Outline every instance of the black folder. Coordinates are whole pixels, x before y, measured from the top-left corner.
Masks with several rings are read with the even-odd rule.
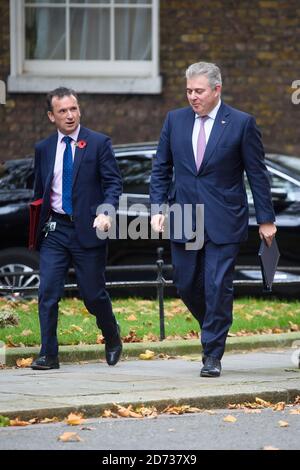
[[[279,260],[280,254],[277,243],[274,236],[271,246],[269,248],[264,239],[261,242],[258,255],[259,257],[262,274],[263,283],[264,289],[267,293],[272,291],[272,285]]]

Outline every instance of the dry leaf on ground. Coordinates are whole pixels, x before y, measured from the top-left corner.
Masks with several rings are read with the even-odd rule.
[[[263,406],[264,407],[272,407],[272,404],[271,403],[264,400],[258,397],[255,398],[256,403],[257,403]]]
[[[17,418],[13,420],[10,420],[10,426],[27,426],[31,424],[29,421],[23,421],[18,419],[20,418]]]
[[[128,321],[136,321],[137,319],[137,317],[133,314],[129,315],[126,319]]]
[[[273,408],[273,411],[283,411],[285,409],[286,403],[284,402],[279,402],[275,404]]]
[[[74,432],[66,432],[64,433],[58,437],[58,440],[65,442],[77,442],[82,441],[82,440],[78,434]]]
[[[139,356],[140,359],[145,360],[150,360],[155,356],[155,352],[152,351],[147,349],[145,352],[146,353],[141,353]]]
[[[201,412],[202,410],[198,408],[187,405],[175,406],[170,405],[161,412],[164,413],[165,413],[178,415],[186,413],[194,413]]]
[[[22,368],[30,367],[33,361],[33,358],[31,357],[29,358],[20,358],[16,360],[16,363],[17,367]]]
[[[294,409],[296,410],[292,410],[288,413],[290,414],[294,414],[292,415],[296,414],[294,415],[299,414],[300,414],[300,409]]]
[[[225,422],[235,423],[237,420],[234,416],[230,415],[226,416],[223,420]]]
[[[80,414],[74,413],[70,413],[64,421],[69,425],[77,425],[81,424],[86,420],[82,418],[82,414],[78,413]]]
[[[32,330],[28,329],[26,329],[22,331],[21,336],[26,336],[24,337],[31,335],[33,333]]]
[[[54,422],[58,422],[60,420],[56,417],[52,417],[54,418],[45,418],[40,421],[41,424],[46,424]]]
[[[279,420],[278,423],[280,427],[288,427],[289,425],[289,423],[287,421]]]

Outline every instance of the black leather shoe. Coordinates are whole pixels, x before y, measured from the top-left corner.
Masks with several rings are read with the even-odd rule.
[[[57,356],[41,356],[31,363],[31,368],[34,370],[42,370],[59,369],[59,361]]]
[[[116,365],[119,360],[121,356],[122,350],[122,343],[120,335],[120,328],[118,324],[117,326],[117,331],[116,336],[107,340],[106,339],[105,348],[105,354],[107,363],[110,367]]]
[[[206,356],[205,361],[203,368],[201,369],[200,376],[203,377],[219,377],[221,373],[221,364],[220,360],[216,358],[211,356]]]

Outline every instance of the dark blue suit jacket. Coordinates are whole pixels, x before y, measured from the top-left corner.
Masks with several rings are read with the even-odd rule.
[[[186,204],[204,204],[204,213],[205,229],[209,238],[216,244],[237,243],[246,239],[248,231],[248,206],[244,182],[244,170],[245,170],[252,190],[258,223],[271,222],[275,220],[270,191],[269,179],[264,160],[264,152],[260,133],[252,116],[222,103],[218,111],[206,148],[203,161],[199,171],[197,173],[192,143],[192,136],[195,114],[191,107],[179,109],[169,112],[164,123],[160,138],[156,157],[153,164],[150,190],[151,202],[155,204],[171,203]],[[178,242],[187,241],[184,235]],[[171,239],[175,239],[171,228]]]
[[[83,140],[87,145],[83,148],[76,147],[73,168],[73,184],[72,191],[73,213],[76,232],[80,244],[85,248],[91,248],[106,243],[97,238],[93,223],[98,206],[103,203],[117,207],[122,190],[122,181],[120,173],[112,148],[110,139],[106,135],[81,127],[77,141]],[[50,199],[58,135],[57,132],[46,139],[38,143],[35,150],[35,190],[34,195],[35,199],[43,198],[38,234],[40,240],[42,229],[49,216],[51,209],[51,203]]]

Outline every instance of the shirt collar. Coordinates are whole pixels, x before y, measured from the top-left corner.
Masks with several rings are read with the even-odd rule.
[[[77,141],[80,130],[80,123],[73,133],[69,134],[69,138],[70,136],[75,142]],[[65,135],[58,130],[57,129],[58,133],[58,141],[61,142],[62,142],[63,137],[65,137]]]
[[[215,120],[217,113],[221,105],[221,100],[219,100],[218,104],[209,112],[207,116],[212,119]],[[195,119],[199,118],[200,116],[197,114],[195,114]]]

